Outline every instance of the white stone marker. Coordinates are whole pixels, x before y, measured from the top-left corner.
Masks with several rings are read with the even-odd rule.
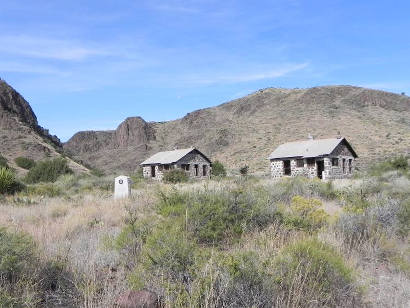
[[[132,182],[130,178],[122,175],[115,178],[115,184],[114,199],[127,198],[130,196],[131,192],[131,186]]]

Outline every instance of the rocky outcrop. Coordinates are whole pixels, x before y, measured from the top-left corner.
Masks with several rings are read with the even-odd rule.
[[[77,133],[64,144],[64,150],[75,155],[83,153],[91,153],[98,152],[101,150],[108,150],[133,148],[136,147],[146,149],[149,142],[155,140],[155,132],[151,124],[146,122],[140,117],[129,117],[119,125],[116,130],[108,131],[83,131]]]
[[[147,143],[155,139],[155,132],[151,125],[145,121],[140,117],[129,117],[123,122],[119,125],[114,134],[113,147],[120,147],[139,146]]]
[[[55,136],[50,135],[48,130],[39,125],[36,116],[28,102],[15,90],[4,81],[0,79],[0,154],[8,159],[10,165],[17,170],[18,174],[23,174],[27,171],[15,165],[14,158],[22,156],[37,160],[41,160],[47,158],[60,157],[63,151],[61,141]],[[74,171],[81,172],[88,171],[85,167],[68,158],[69,165]]]
[[[38,125],[37,118],[28,102],[15,90],[3,80],[0,80],[0,127],[4,129],[13,129],[17,125],[22,124],[34,130],[41,136],[47,140],[51,141],[54,145],[60,148],[63,147],[58,137],[54,135],[50,135],[48,130]]]

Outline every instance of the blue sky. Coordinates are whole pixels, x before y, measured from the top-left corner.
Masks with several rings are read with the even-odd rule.
[[[0,0],[0,76],[19,91],[30,103],[38,117],[39,123],[65,141],[79,130],[113,129],[128,116],[141,116],[148,121],[162,121],[178,118],[193,110],[216,105],[266,87],[298,88],[334,84],[350,84],[396,92],[410,93],[410,1],[290,0],[286,1],[204,0],[115,0],[62,1],[28,0],[11,1]]]

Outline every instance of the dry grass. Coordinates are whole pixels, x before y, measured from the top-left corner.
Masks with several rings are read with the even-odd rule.
[[[33,197],[33,205],[16,205],[10,197],[0,205],[0,225],[30,234],[38,245],[43,261],[62,261],[70,274],[70,284],[80,295],[71,294],[77,307],[111,307],[120,293],[129,288],[128,279],[133,269],[124,264],[126,260],[120,251],[106,248],[106,241],[117,237],[124,228],[131,212],[136,214],[137,221],[156,215],[157,192],[175,190],[185,192],[227,191],[240,187],[262,187],[269,191],[273,199],[281,203],[290,198],[284,198],[282,188],[278,188],[277,183],[270,180],[252,178],[248,180],[228,179],[217,181],[192,182],[174,185],[141,182],[129,200],[115,201],[110,194],[102,191],[93,191],[66,197],[47,198]],[[216,265],[218,258],[250,252],[255,253],[264,263],[269,274],[273,269],[268,267],[288,244],[314,237],[336,249],[343,257],[347,265],[354,269],[358,288],[363,290],[362,302],[357,301],[356,306],[383,307],[405,307],[410,301],[408,292],[410,281],[408,273],[399,269],[392,260],[397,254],[408,261],[408,244],[405,239],[393,238],[360,239],[354,246],[347,244],[343,235],[332,225],[323,228],[317,232],[312,233],[283,226],[278,221],[265,228],[247,232],[238,240],[218,248],[214,248],[205,263],[196,269],[198,277],[209,279],[222,279],[218,288],[208,288],[204,294],[210,299],[205,301],[210,308],[215,304],[216,292],[220,292],[224,282],[227,288],[230,283]],[[272,305],[278,307],[300,307],[306,294],[298,293],[301,289],[295,284],[292,293],[284,293],[277,297]],[[151,277],[147,277],[146,285],[152,287],[164,296],[166,307],[175,307],[175,297],[170,293],[161,293],[165,290],[157,285],[159,281]],[[338,216],[343,214],[342,205],[338,199],[329,200],[322,197],[323,208],[331,215]],[[341,189],[351,186],[361,185],[356,180],[335,186]],[[49,303],[55,303],[65,296],[58,294],[50,295]],[[398,190],[406,188],[405,179],[396,179]],[[194,307],[196,302],[183,302],[179,307]],[[386,246],[386,241],[395,240],[394,246]],[[301,271],[300,284],[306,279]],[[197,287],[193,284],[192,291]]]

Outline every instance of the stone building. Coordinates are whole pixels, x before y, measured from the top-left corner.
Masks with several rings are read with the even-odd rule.
[[[171,151],[166,151],[157,153],[140,164],[143,169],[143,174],[144,178],[152,178],[158,180],[162,180],[164,173],[173,169],[179,168],[185,171],[190,178],[201,179],[206,179],[210,177],[211,167],[211,162],[205,155],[195,148],[190,148],[186,149],[178,149]]]
[[[347,178],[352,176],[355,164],[355,160],[358,156],[345,138],[339,138],[321,139],[315,140],[310,136],[308,140],[291,142],[280,145],[269,157],[271,169],[271,176],[274,178],[279,178],[283,176],[304,176],[310,178],[317,177],[324,180],[333,179]]]

